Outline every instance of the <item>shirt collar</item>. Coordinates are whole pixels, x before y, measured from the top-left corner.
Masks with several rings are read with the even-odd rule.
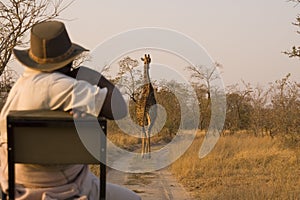
[[[28,76],[36,74],[44,73],[44,72],[37,70],[27,67],[23,67],[25,68],[23,74],[23,76]]]

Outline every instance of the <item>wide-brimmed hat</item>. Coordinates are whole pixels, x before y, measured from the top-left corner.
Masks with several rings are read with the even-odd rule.
[[[41,71],[51,71],[62,68],[74,60],[78,55],[87,50],[79,45],[72,43],[69,37],[64,24],[58,21],[49,21],[45,22],[42,22],[34,25],[31,30],[30,43],[30,48],[25,50],[20,50],[14,49],[13,51],[16,58],[23,64],[28,67]]]

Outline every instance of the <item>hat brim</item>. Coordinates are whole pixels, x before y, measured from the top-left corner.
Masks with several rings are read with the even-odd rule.
[[[48,63],[44,63],[42,64],[35,61],[29,56],[29,50],[30,49],[24,50],[13,49],[13,52],[16,58],[24,65],[30,68],[41,71],[48,72],[56,70],[61,68],[65,66],[71,62],[79,55],[83,52],[88,50],[79,45],[73,43],[72,46],[73,50],[71,54],[68,55],[65,59],[58,62]]]

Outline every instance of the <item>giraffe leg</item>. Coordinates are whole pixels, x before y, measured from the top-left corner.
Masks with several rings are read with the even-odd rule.
[[[147,143],[146,147],[147,157],[150,158],[151,158],[151,147],[150,143],[151,145],[150,141],[151,137],[150,132],[151,128],[150,130],[151,124],[151,119],[149,114],[147,114],[148,128],[147,126],[146,133],[146,139],[145,137],[146,141],[146,145]]]
[[[149,152],[150,154],[149,149],[149,139],[148,141],[149,138],[148,129],[145,130],[145,134],[144,143],[145,141],[144,150],[144,157],[146,158],[150,158],[150,156]]]
[[[145,140],[146,138],[145,127],[142,127],[142,137],[141,135],[142,145],[141,154],[142,158],[144,158],[145,150],[146,146],[145,148],[146,143],[145,145],[146,141]]]
[[[142,136],[142,142],[141,155],[143,159],[144,156],[144,138]]]
[[[148,158],[151,158],[151,147],[150,142],[151,136],[150,138],[150,133],[151,132],[147,131],[148,134],[146,140],[147,138],[147,148]]]

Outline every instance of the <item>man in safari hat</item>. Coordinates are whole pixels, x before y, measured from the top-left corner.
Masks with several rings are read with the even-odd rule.
[[[126,104],[121,94],[114,85],[98,73],[89,69],[84,67],[72,70],[72,63],[75,58],[83,52],[87,50],[79,45],[72,43],[69,37],[64,24],[58,21],[49,21],[35,24],[31,29],[30,48],[26,50],[20,50],[14,49],[14,55],[25,67],[24,73],[17,81],[10,91],[6,102],[1,112],[0,119],[0,183],[3,191],[7,191],[8,187],[7,166],[7,146],[6,117],[10,110],[56,110],[71,111],[79,113],[86,113],[96,116],[101,115],[109,119],[119,119],[123,117],[127,114]],[[50,199],[86,199],[91,200],[98,199],[99,195],[99,179],[90,172],[87,165],[60,165],[50,166],[17,164],[15,168],[16,172],[16,199],[36,200],[41,199],[45,200]],[[135,193],[125,188],[112,184],[107,183],[107,195],[106,199],[113,200],[125,199],[130,200],[141,199]],[[80,80],[75,78],[79,70]]]

